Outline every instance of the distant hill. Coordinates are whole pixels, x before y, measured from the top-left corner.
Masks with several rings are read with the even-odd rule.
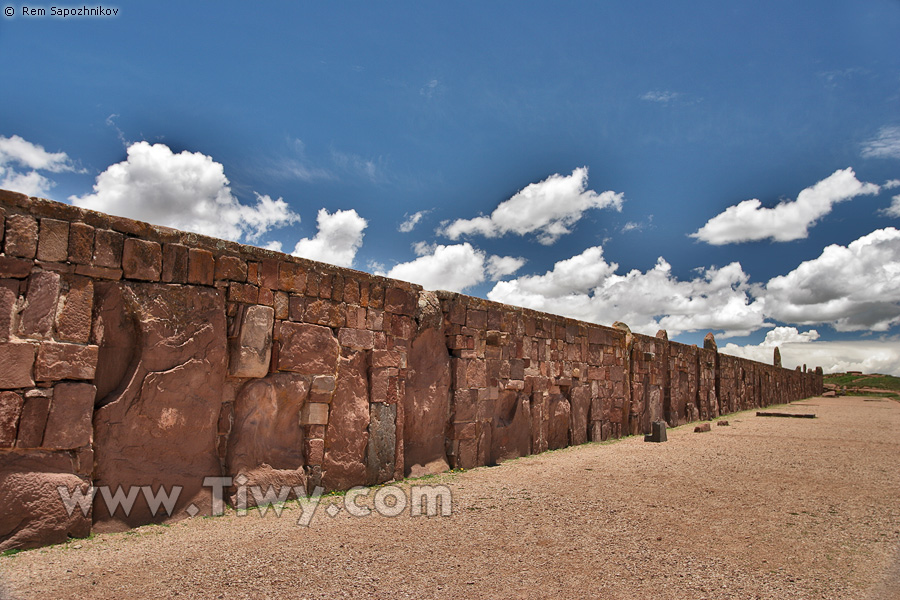
[[[825,374],[823,381],[826,390],[842,391],[846,387],[845,394],[850,395],[884,396],[900,400],[900,378],[888,375],[851,373],[845,373]]]

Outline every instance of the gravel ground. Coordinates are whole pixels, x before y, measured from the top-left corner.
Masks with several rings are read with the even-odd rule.
[[[186,520],[165,527],[155,525],[0,558],[0,597],[27,598],[445,598],[783,598],[900,599],[900,402],[846,397],[808,399],[779,409],[786,412],[816,412],[817,419],[765,418],[750,412],[727,415],[728,426],[713,426],[709,433],[693,433],[693,425],[668,430],[669,442],[655,445],[638,438],[571,448],[468,471],[405,483],[449,486],[453,496],[451,516],[351,516],[344,510],[330,518],[325,503],[342,506],[343,497],[323,499],[309,528],[296,525],[301,506],[288,502],[280,518],[256,513]]]

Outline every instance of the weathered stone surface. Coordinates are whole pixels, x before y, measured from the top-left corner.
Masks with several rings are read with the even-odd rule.
[[[97,229],[95,233],[94,252],[92,260],[92,265],[94,266],[115,269],[121,268],[124,237],[121,233],[106,229]]]
[[[548,424],[548,434],[547,443],[550,450],[566,447],[569,443],[569,433],[570,405],[567,399],[561,395],[551,395],[549,402],[549,412],[547,416]]]
[[[15,258],[7,256],[0,256],[0,277],[5,278],[22,278],[26,277],[31,273],[33,265],[33,261],[28,259]]]
[[[40,389],[27,391],[20,418],[16,443],[16,448],[36,448],[41,447],[44,433],[49,413],[52,394],[52,390]]]
[[[42,342],[39,347],[35,370],[35,380],[40,381],[52,381],[66,379],[90,380],[94,378],[98,359],[98,347],[94,345],[85,345],[51,342]]]
[[[89,264],[92,260],[94,243],[94,227],[80,222],[70,223],[69,231],[68,246],[68,258],[70,262],[85,265]]]
[[[38,260],[56,262],[63,262],[67,260],[68,250],[69,223],[53,219],[45,218],[40,220],[40,228],[39,239],[36,256]]]
[[[56,318],[56,336],[58,340],[80,343],[86,343],[90,341],[91,324],[93,305],[94,285],[91,279],[75,275],[69,275],[62,278],[62,294],[59,301]]]
[[[36,351],[36,345],[25,343],[10,342],[8,343],[0,343],[0,389],[13,389],[34,386],[33,373]]]
[[[215,263],[212,253],[206,250],[191,247],[188,251],[188,282],[193,284],[206,285],[211,285],[214,283]]]
[[[307,400],[308,384],[302,376],[286,373],[275,373],[264,378],[248,382],[236,396],[234,406],[234,422],[228,442],[226,466],[227,475],[234,476],[240,473],[248,474],[265,464],[277,471],[284,470],[291,472],[304,467],[304,434],[299,422],[300,412]]]
[[[248,275],[248,269],[245,261],[235,256],[221,256],[216,259],[215,274],[215,279],[220,280],[226,280],[240,282],[246,282]]]
[[[498,400],[495,404],[491,442],[492,446],[490,463],[495,464],[505,460],[531,454],[532,427],[529,401],[527,395],[508,390],[500,392]]]
[[[118,283],[106,282],[97,282],[95,286],[95,300],[97,315],[93,325],[92,335],[94,340],[99,346],[97,367],[93,383],[97,386],[97,406],[103,406],[116,399],[128,382],[127,373],[135,363],[138,350],[141,310],[137,297],[130,287]]]
[[[134,238],[127,238],[124,242],[122,263],[123,273],[126,278],[147,281],[160,281],[162,266],[162,249],[158,243]]]
[[[369,415],[368,438],[366,468],[368,486],[386,482],[393,478],[396,464],[396,430],[397,404],[376,403],[369,404]]]
[[[709,423],[704,423],[700,425],[699,425],[694,428],[694,432],[696,433],[705,432],[710,432],[711,428]]]
[[[415,469],[421,469],[428,465],[430,469],[448,470],[449,464],[446,456],[445,441],[450,414],[450,357],[445,344],[443,333],[440,329],[430,328],[421,332],[413,341],[410,352],[409,364],[410,372],[404,399],[405,404],[403,430],[404,465],[407,476]],[[400,357],[385,353],[378,359],[399,367]]]
[[[18,424],[23,406],[23,399],[21,395],[17,393],[8,391],[0,392],[0,448],[6,448],[14,446],[16,441]]]
[[[90,446],[92,439],[92,423],[94,400],[96,393],[96,389],[94,385],[86,383],[60,383],[53,388],[53,396],[48,420],[44,432],[43,447],[55,449],[72,449],[81,447]]]
[[[38,239],[38,223],[33,217],[26,215],[11,215],[6,218],[5,245],[4,243],[5,254],[9,256],[30,259],[35,257]]]
[[[18,296],[19,284],[17,280],[5,280],[0,280],[0,342],[7,341],[12,333],[14,318]]]
[[[185,517],[184,509],[193,503],[205,515],[211,511],[211,489],[203,487],[204,477],[219,476],[221,469],[216,448],[217,426],[222,401],[225,372],[226,331],[224,301],[220,293],[213,289],[141,283],[121,283],[98,291],[110,295],[110,287],[120,288],[121,302],[99,300],[105,335],[112,323],[132,319],[127,313],[114,318],[115,306],[132,315],[139,329],[134,341],[133,360],[124,372],[121,384],[113,388],[109,403],[96,410],[94,418],[95,484],[113,486],[152,485],[183,486],[171,518]],[[139,497],[129,517],[120,512],[111,517],[102,501],[95,501],[95,529],[108,531],[168,519],[164,512],[153,517],[143,497]],[[105,336],[99,343],[106,344]]]
[[[256,305],[247,307],[242,313],[237,336],[230,340],[229,351],[229,372],[232,377],[264,377],[268,373],[271,360],[273,328],[274,322],[274,308]]]
[[[330,403],[336,386],[335,377],[330,375],[322,375],[313,377],[311,385],[310,396],[310,402]]]
[[[282,322],[279,328],[279,341],[278,368],[282,370],[313,375],[322,374],[331,374],[335,372],[340,351],[340,347],[330,328],[302,323]]]
[[[570,393],[570,441],[571,445],[579,445],[588,442],[588,422],[591,403],[591,398],[590,389],[586,386],[574,386]]]
[[[337,385],[331,407],[331,413],[327,429],[325,453],[323,465],[323,485],[327,490],[344,489],[365,484],[367,478],[366,461],[368,440],[369,406],[366,371],[366,357],[364,352],[352,353],[351,358],[341,358],[337,378]]]
[[[300,414],[300,424],[305,426],[310,425],[327,425],[329,420],[329,407],[327,403],[309,403],[302,408]]]
[[[60,453],[32,452],[24,454],[7,454],[0,463],[0,505],[3,509],[0,513],[0,551],[31,548],[54,543],[62,543],[71,537],[85,537],[90,534],[91,526],[90,505],[86,516],[78,507],[69,514],[57,491],[57,486],[64,486],[70,492],[78,488],[82,494],[88,494],[90,480],[76,476],[71,457]]]
[[[161,281],[168,283],[186,283],[188,276],[188,247],[178,244],[164,244],[162,254],[163,263],[161,275]]]
[[[21,336],[47,340],[52,334],[60,288],[60,274],[53,272],[36,272],[29,277],[24,306],[22,310],[19,325],[19,332]]]
[[[384,309],[388,312],[410,316],[415,316],[418,303],[418,298],[416,293],[412,291],[398,288],[391,288],[385,291]]]
[[[341,346],[354,350],[366,350],[374,348],[375,339],[374,332],[362,329],[341,328],[338,333],[338,340]]]

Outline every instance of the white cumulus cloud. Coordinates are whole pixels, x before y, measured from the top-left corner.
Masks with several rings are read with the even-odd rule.
[[[773,365],[774,357],[774,349],[778,347],[782,358],[782,365],[788,368],[793,368],[798,364],[805,364],[802,359],[796,362],[800,353],[794,351],[794,346],[802,344],[808,344],[816,340],[820,337],[818,332],[814,329],[802,333],[796,327],[789,327],[779,326],[767,332],[764,340],[759,345],[741,345],[730,343],[718,348],[722,353]],[[807,364],[810,369],[822,365]],[[795,362],[790,362],[789,358]]]
[[[0,188],[11,190],[31,196],[46,196],[55,183],[39,171],[51,173],[70,172],[77,170],[65,152],[52,153],[45,150],[42,146],[32,143],[17,135],[9,137],[0,136]]]
[[[70,197],[71,203],[85,208],[230,240],[254,242],[271,229],[298,222],[299,218],[281,198],[274,200],[268,196],[256,194],[256,205],[250,206],[241,203],[232,193],[222,165],[205,154],[184,151],[175,155],[168,146],[141,141],[128,146],[126,160],[110,166],[96,178],[92,194]]]
[[[765,286],[764,298],[767,315],[782,322],[802,325],[829,324],[839,331],[885,331],[900,322],[900,231],[891,227],[877,230],[852,242],[848,246],[832,245],[825,248],[819,257],[802,263],[788,274],[771,279]]]
[[[499,204],[489,216],[481,216],[470,219],[459,219],[447,225],[438,232],[455,241],[465,235],[481,235],[491,238],[499,237],[509,233],[521,235],[535,233],[539,242],[546,245],[553,244],[560,236],[570,233],[572,226],[580,220],[586,210],[611,207],[620,211],[624,194],[607,191],[600,193],[587,189],[588,169],[584,167],[575,169],[570,176],[555,174],[540,182],[530,184],[509,199]]]
[[[900,218],[900,195],[892,197],[892,202],[890,206],[880,211],[884,215],[897,218]]]
[[[773,208],[764,208],[758,199],[746,200],[728,208],[723,212],[709,220],[703,227],[690,236],[715,245],[769,239],[781,242],[807,238],[808,228],[832,210],[833,205],[863,194],[877,194],[880,188],[876,184],[858,182],[852,169],[848,168],[836,172],[813,186],[802,190],[796,200],[791,202],[782,202]]]
[[[402,222],[398,228],[399,231],[405,233],[411,232],[426,214],[428,214],[430,210],[417,211],[411,215],[403,215],[407,218]]]
[[[436,290],[460,291],[483,282],[485,278],[485,254],[467,242],[462,244],[429,246],[425,244],[418,244],[414,247],[419,257],[409,262],[397,264],[384,274],[389,277],[420,284],[427,289]]]
[[[527,262],[524,258],[508,256],[490,256],[488,259],[486,269],[488,275],[491,280],[496,280],[516,272]]]
[[[865,158],[900,158],[900,127],[892,126],[881,127],[877,136],[863,144],[861,155]]]
[[[354,209],[348,210],[338,210],[331,214],[324,208],[319,210],[317,217],[318,230],[314,238],[304,238],[297,242],[293,251],[293,255],[346,267],[352,266],[357,252],[361,246],[364,235],[364,230],[368,224],[367,220],[361,217]]]
[[[635,331],[652,335],[661,327],[674,336],[686,331],[707,330],[723,330],[723,337],[746,334],[763,326],[762,304],[752,300],[749,294],[748,277],[737,262],[721,268],[712,267],[703,270],[700,276],[689,281],[680,281],[672,275],[670,265],[661,257],[649,271],[633,270],[623,275],[617,274],[618,264],[605,261],[602,246],[587,248],[580,254],[556,263],[553,269],[541,275],[524,276],[508,281],[499,281],[487,295],[492,300],[608,325],[615,321],[624,321]]]

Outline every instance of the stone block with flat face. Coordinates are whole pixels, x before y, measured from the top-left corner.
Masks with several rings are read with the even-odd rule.
[[[234,377],[265,377],[269,370],[272,348],[274,317],[274,311],[272,307],[255,305],[247,307],[243,312],[238,335],[230,341],[229,366],[229,374]]]

